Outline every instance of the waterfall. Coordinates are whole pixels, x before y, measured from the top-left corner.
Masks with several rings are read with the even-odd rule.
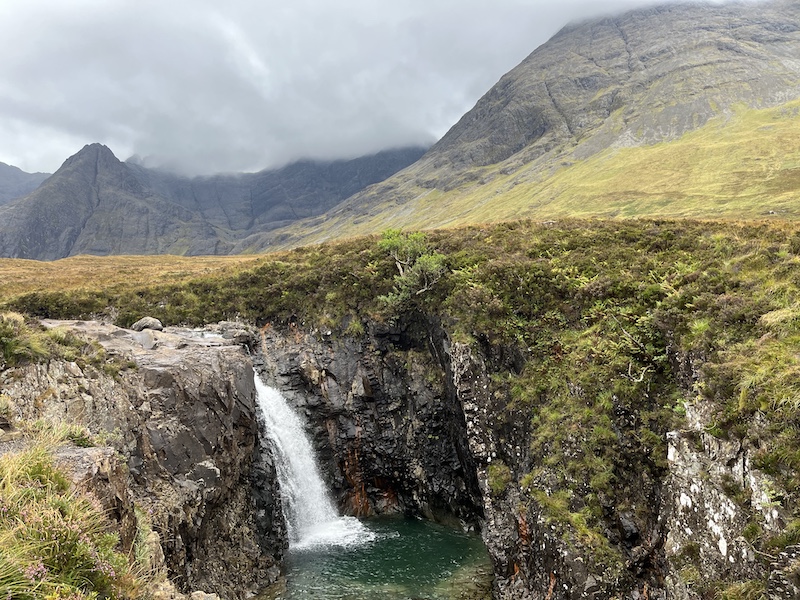
[[[339,517],[319,472],[311,444],[300,417],[292,408],[279,391],[264,384],[256,372],[255,381],[258,403],[265,422],[267,435],[273,448],[283,511],[287,526],[290,549],[300,549],[330,546],[355,546],[370,542],[375,538],[375,534],[353,517]]]

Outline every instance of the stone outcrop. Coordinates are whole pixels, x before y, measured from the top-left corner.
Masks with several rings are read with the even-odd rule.
[[[157,331],[163,331],[163,324],[158,319],[151,317],[144,317],[133,323],[130,328],[134,331],[140,332],[146,329],[149,329]]]
[[[531,470],[529,418],[522,414],[503,417],[505,398],[495,396],[486,357],[471,346],[454,343],[450,349],[452,369],[451,374],[465,413],[468,438],[476,467],[486,514],[483,536],[494,565],[495,577],[494,597],[503,600],[522,600],[596,598],[607,598],[614,592],[614,582],[603,578],[606,573],[592,564],[578,540],[565,538],[562,529],[547,520],[537,505],[522,495],[518,480],[521,475]],[[511,470],[511,481],[502,492],[493,492],[489,483],[491,465],[500,462]]]
[[[790,545],[774,557],[757,553],[747,531],[756,521],[766,535],[783,532],[787,516],[776,502],[777,483],[754,466],[755,447],[715,437],[707,431],[708,408],[698,401],[686,403],[685,429],[668,433],[666,466],[656,482],[637,468],[636,456],[630,455],[627,507],[603,504],[604,536],[616,558],[610,562],[570,526],[547,515],[521,478],[540,464],[530,449],[533,432],[529,414],[511,409],[492,375],[514,358],[511,349],[453,342],[441,323],[416,315],[415,320],[391,325],[373,322],[359,339],[291,326],[254,329],[230,322],[202,332],[176,330],[133,332],[103,325],[76,322],[66,325],[99,341],[109,355],[125,359],[130,367],[111,377],[92,365],[57,361],[5,371],[0,384],[20,419],[43,418],[80,424],[107,438],[110,448],[68,449],[59,456],[117,519],[124,544],[130,544],[144,514],[154,533],[147,539],[156,565],[162,561],[182,592],[201,589],[227,598],[244,597],[277,578],[286,537],[271,454],[260,432],[254,403],[253,368],[269,384],[277,387],[305,418],[325,477],[343,512],[363,516],[397,511],[480,530],[491,557],[495,574],[494,597],[499,600],[570,600],[600,598],[700,600],[700,580],[766,580],[768,598],[797,598],[800,548]],[[678,378],[687,390],[697,372],[688,358]],[[492,469],[508,472],[506,485],[492,483]],[[181,592],[165,584],[158,598],[179,598]],[[252,360],[244,348],[258,349]]]
[[[700,400],[686,401],[686,429],[667,433],[668,469],[662,481],[652,482],[634,472],[641,485],[631,492],[636,511],[618,511],[609,506],[605,535],[625,556],[624,571],[609,570],[576,535],[544,517],[539,506],[523,493],[518,476],[530,471],[534,461],[529,449],[530,432],[523,414],[497,418],[506,408],[495,397],[489,372],[491,359],[474,346],[455,344],[450,348],[451,375],[466,418],[467,435],[480,482],[485,512],[483,536],[495,566],[495,598],[541,600],[620,597],[633,598],[700,600],[702,587],[712,581],[767,581],[767,598],[784,599],[798,598],[798,547],[790,546],[778,556],[763,555],[751,544],[753,524],[759,524],[759,535],[774,536],[784,531],[789,517],[776,499],[781,495],[779,483],[753,465],[757,449],[746,442],[718,438],[707,431],[713,412]],[[511,469],[512,481],[502,493],[492,492],[489,483],[489,465],[503,459]],[[687,391],[697,376],[696,364],[686,356],[678,375]]]
[[[0,387],[20,420],[42,419],[85,427],[110,447],[76,451],[64,460],[80,463],[71,470],[88,478],[86,485],[97,490],[119,523],[124,543],[129,544],[137,527],[147,526],[157,533],[170,578],[184,591],[199,589],[229,598],[244,597],[277,578],[284,545],[274,472],[260,445],[254,405],[253,365],[244,347],[223,337],[222,332],[174,330],[134,332],[93,322],[47,323],[67,328],[101,344],[107,356],[125,367],[115,375],[104,372],[103,366],[58,360],[11,369],[0,374]],[[276,525],[267,529],[258,525],[256,512]],[[124,464],[114,463],[115,456],[123,456]],[[140,515],[133,517],[132,504]]]
[[[747,538],[747,525],[757,523],[766,535],[779,535],[788,521],[785,511],[774,498],[780,488],[775,480],[752,465],[757,448],[737,440],[718,439],[704,429],[706,408],[701,401],[686,403],[688,429],[668,433],[670,475],[662,509],[667,533],[665,551],[673,567],[668,583],[671,594],[679,598],[699,598],[693,588],[703,579],[762,579],[769,573],[770,581],[780,582],[782,570],[789,567],[791,561],[767,563]],[[790,593],[771,593],[770,598],[796,598],[797,588]]]
[[[287,332],[264,327],[260,369],[267,383],[281,390],[286,398],[301,411],[310,427],[319,459],[342,509],[350,514],[362,516],[390,512],[404,512],[437,520],[459,523],[466,528],[477,526],[482,516],[482,505],[474,468],[464,433],[464,417],[443,365],[430,357],[446,358],[441,336],[376,325],[370,335],[361,340],[335,339],[323,334],[311,334],[292,327]]]

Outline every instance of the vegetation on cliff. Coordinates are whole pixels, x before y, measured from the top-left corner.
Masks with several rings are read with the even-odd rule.
[[[389,323],[401,334],[415,322],[437,320],[453,340],[479,347],[490,360],[493,394],[497,401],[496,427],[501,434],[523,420],[531,433],[525,469],[509,455],[492,473],[492,492],[501,495],[516,484],[527,506],[535,507],[596,561],[622,576],[630,556],[609,531],[609,519],[623,512],[646,511],[667,471],[665,432],[681,425],[686,403],[703,401],[713,408],[709,434],[748,442],[757,449],[757,464],[777,482],[773,500],[789,518],[780,536],[768,535],[755,509],[747,534],[764,557],[800,539],[800,435],[797,345],[800,341],[800,229],[790,224],[647,221],[569,221],[552,223],[517,222],[406,236],[398,232],[262,257],[222,272],[208,272],[169,283],[114,282],[65,291],[7,291],[2,301],[6,308],[46,317],[108,316],[125,326],[147,313],[167,324],[195,324],[237,318],[258,323],[298,324],[331,335],[360,335],[378,321]],[[416,260],[436,266],[436,280],[411,279]],[[730,495],[744,508],[752,507],[748,493],[731,485]],[[411,259],[395,251],[404,243],[414,245]],[[404,291],[401,302],[386,301]],[[703,582],[710,593],[718,584]]]
[[[54,463],[53,452],[57,446],[69,442],[78,446],[93,445],[86,429],[74,424],[54,424],[43,421],[19,422],[9,398],[0,393],[0,440],[18,439],[14,446],[0,450],[0,597],[19,600],[40,599],[128,598],[141,596],[144,571],[121,550],[119,536],[115,531],[115,524],[93,496],[74,487],[66,473]],[[55,359],[73,361],[80,365],[92,364],[113,375],[122,367],[117,358],[107,356],[99,344],[89,342],[61,328],[47,329],[17,313],[0,313],[0,372],[20,364]],[[16,435],[5,435],[9,429]]]
[[[95,341],[86,340],[63,328],[45,328],[38,322],[33,322],[17,312],[10,311],[0,314],[0,373],[4,369],[25,362],[34,362],[56,358],[77,362],[80,366],[91,364],[103,369],[107,374],[113,375],[122,369],[134,366],[119,358],[108,356],[102,346]]]
[[[23,451],[0,454],[0,587],[0,596],[9,599],[24,600],[44,598],[77,600],[102,597],[115,598],[138,597],[142,585],[128,557],[119,551],[119,538],[111,521],[93,496],[76,490],[62,472],[54,466],[50,448],[45,445],[36,444]]]

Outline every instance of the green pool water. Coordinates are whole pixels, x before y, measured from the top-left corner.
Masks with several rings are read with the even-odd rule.
[[[487,552],[479,536],[420,520],[398,517],[383,517],[364,521],[365,528],[374,534],[364,543],[345,546],[329,545],[288,551],[284,580],[261,596],[265,600],[401,600],[487,600],[491,598],[491,567]]]

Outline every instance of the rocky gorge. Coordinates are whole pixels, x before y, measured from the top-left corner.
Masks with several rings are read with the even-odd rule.
[[[764,559],[748,539],[748,525],[757,510],[765,526],[779,533],[787,518],[777,499],[782,492],[776,480],[755,467],[747,444],[722,441],[708,432],[710,415],[700,401],[687,403],[686,427],[668,433],[663,468],[641,468],[642,453],[629,439],[623,422],[637,418],[619,407],[617,427],[629,473],[619,484],[630,498],[624,507],[602,499],[604,544],[599,544],[568,510],[557,519],[551,505],[561,493],[541,474],[534,479],[524,475],[555,468],[532,451],[535,426],[519,409],[508,405],[497,373],[517,361],[513,349],[456,341],[439,320],[422,318],[391,324],[372,322],[361,336],[344,336],[298,323],[262,327],[225,323],[200,330],[133,331],[90,322],[46,323],[77,331],[129,365],[114,375],[89,365],[57,360],[8,369],[0,383],[19,420],[49,419],[83,424],[109,447],[67,450],[66,458],[119,521],[122,541],[129,546],[145,522],[152,532],[150,542],[178,590],[212,592],[227,598],[245,598],[278,577],[286,540],[275,476],[254,412],[253,368],[285,395],[307,420],[327,483],[344,513],[363,516],[399,511],[481,532],[494,566],[496,599],[657,598],[700,598],[695,585],[702,578],[768,577],[768,598],[796,598],[798,593],[796,545]],[[692,382],[692,357],[681,357],[688,382]],[[750,503],[737,502],[745,489]]]

